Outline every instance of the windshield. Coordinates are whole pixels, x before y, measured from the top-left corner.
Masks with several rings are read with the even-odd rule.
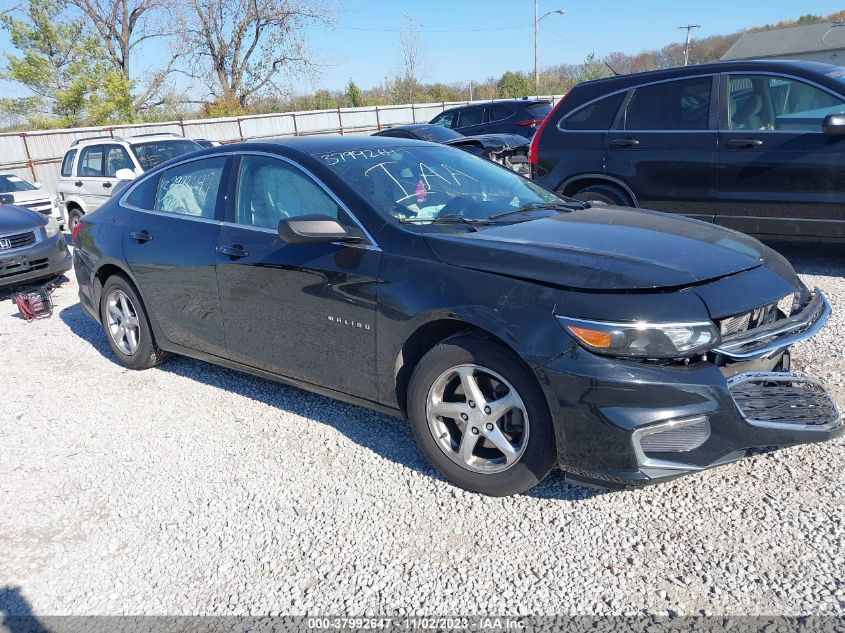
[[[473,220],[488,220],[493,216],[534,205],[541,206],[563,202],[560,198],[512,172],[483,159],[457,149],[444,146],[403,146],[318,154],[317,158],[367,200],[377,210],[400,220],[424,221],[447,217],[457,217]]]
[[[159,164],[176,157],[201,149],[199,145],[191,140],[183,139],[176,140],[162,140],[133,144],[131,148],[143,170],[147,171]]]
[[[37,188],[25,180],[10,174],[4,174],[0,176],[0,193],[10,193],[35,190]]]

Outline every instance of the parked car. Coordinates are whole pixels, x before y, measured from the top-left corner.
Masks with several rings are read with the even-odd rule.
[[[372,136],[413,139],[446,144],[483,157],[502,165],[525,176],[531,176],[528,161],[529,140],[524,137],[514,134],[487,134],[471,136],[465,136],[453,130],[432,124],[412,124],[393,126],[377,132]]]
[[[517,134],[529,138],[533,136],[536,130],[552,109],[551,101],[540,99],[521,99],[519,100],[504,100],[486,103],[461,106],[448,109],[434,117],[429,123],[455,130],[467,136],[495,133]]]
[[[114,187],[122,180],[130,180],[161,163],[184,154],[202,149],[197,143],[176,134],[157,133],[138,135],[126,138],[107,136],[75,140],[63,157],[57,187],[62,211],[66,225],[72,230],[83,215],[96,209],[111,197]]]
[[[29,181],[11,172],[0,172],[0,204],[14,204],[35,211],[44,216],[53,217],[63,225],[63,219],[58,202],[58,197],[42,190],[41,183]]]
[[[346,136],[251,142],[210,149],[166,163],[141,177],[82,222],[75,235],[74,261],[83,309],[102,324],[117,362],[133,370],[153,367],[169,352],[198,358],[409,419],[420,450],[450,482],[494,496],[517,493],[539,483],[557,462],[572,480],[616,487],[658,481],[741,458],[749,448],[826,440],[843,432],[834,401],[817,380],[790,373],[790,346],[817,333],[831,310],[823,292],[807,288],[782,256],[748,236],[710,224],[661,213],[587,204],[558,196],[483,159],[451,147],[395,138]]]
[[[673,211],[766,238],[845,239],[845,72],[841,67],[809,62],[747,61],[710,64],[608,78],[577,85],[558,106],[535,137],[531,148],[535,181],[552,190],[587,201]]]
[[[55,217],[16,205],[8,204],[0,204],[0,288],[5,288],[59,276],[71,268],[72,260],[58,221]]]
[[[222,142],[206,139],[191,139],[195,142],[202,148],[206,148],[220,146]]]

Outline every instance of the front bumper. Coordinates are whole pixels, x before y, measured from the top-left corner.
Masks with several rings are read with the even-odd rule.
[[[560,466],[573,481],[610,487],[624,487],[657,482],[740,459],[750,448],[780,446],[825,441],[844,433],[842,416],[832,399],[817,380],[788,373],[789,357],[780,341],[788,345],[817,333],[829,314],[827,300],[819,293],[820,299],[806,315],[810,325],[804,329],[791,327],[779,341],[769,339],[752,358],[746,346],[741,357],[717,362],[702,361],[685,365],[659,365],[605,357],[575,347],[537,371],[553,416]]]
[[[6,288],[20,285],[34,281],[60,275],[68,271],[72,266],[72,259],[63,235],[61,233],[53,237],[39,241],[30,246],[5,252],[0,252],[0,288]]]

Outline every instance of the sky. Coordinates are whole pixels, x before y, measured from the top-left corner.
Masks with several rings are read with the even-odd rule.
[[[397,55],[400,25],[406,15],[422,30],[424,61],[422,81],[452,83],[498,76],[506,70],[533,70],[533,0],[327,0],[338,7],[335,29],[312,27],[304,35],[320,68],[317,78],[303,77],[290,82],[295,93],[302,94],[321,88],[341,91],[351,77],[361,88],[371,88],[399,70]],[[798,17],[805,13],[826,14],[842,9],[842,3],[824,0],[710,0],[686,3],[639,0],[540,0],[540,13],[564,8],[565,15],[550,15],[541,21],[539,44],[541,67],[582,62],[592,51],[599,57],[616,50],[631,54],[683,40],[685,33],[677,28],[683,24],[701,24],[693,36],[703,37]],[[167,48],[153,44],[144,50],[136,67],[142,70],[163,63]],[[10,50],[7,34],[0,32],[0,53]],[[0,7],[13,4],[16,0],[0,0]],[[7,94],[18,92],[9,85],[2,87]]]

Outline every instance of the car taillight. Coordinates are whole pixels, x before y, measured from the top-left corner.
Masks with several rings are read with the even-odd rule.
[[[73,244],[75,245],[78,237],[82,230],[83,226],[82,222],[79,222],[72,228],[71,233],[71,239]]]
[[[531,119],[522,121],[515,123],[519,126],[532,127],[538,127],[536,126],[541,125],[544,120],[545,119]]]
[[[538,161],[539,142],[542,134],[549,122],[549,121],[553,119],[561,106],[570,94],[568,91],[560,100],[551,111],[543,120],[539,127],[532,138],[529,150],[529,163],[532,165],[536,165]]]

